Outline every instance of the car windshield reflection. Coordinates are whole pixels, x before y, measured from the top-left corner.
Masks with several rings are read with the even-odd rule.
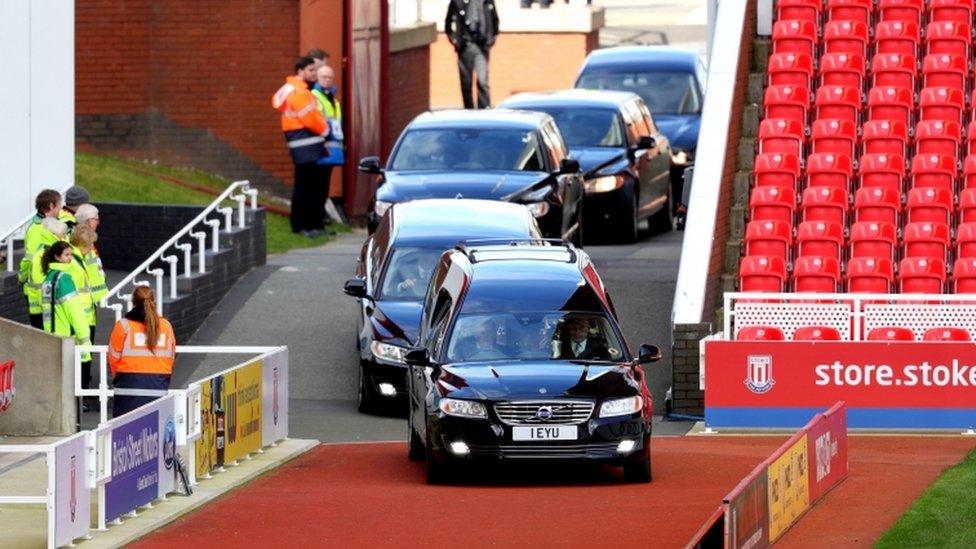
[[[443,251],[439,249],[429,249],[412,247],[396,248],[388,261],[381,287],[379,299],[405,301],[421,301],[425,294],[433,271]]]
[[[628,91],[636,93],[642,97],[654,115],[676,115],[699,114],[701,110],[701,98],[694,74],[683,72],[638,72],[630,71],[620,72],[605,70],[595,70],[582,75],[576,85],[577,88],[602,90]]]
[[[589,109],[577,107],[567,108],[543,108],[529,107],[530,110],[544,111],[552,116],[569,147],[624,147],[624,133],[617,111],[605,109]]]
[[[391,165],[393,171],[439,170],[462,171],[545,171],[544,157],[536,135],[533,131],[498,129],[419,129],[407,131],[398,146]]]

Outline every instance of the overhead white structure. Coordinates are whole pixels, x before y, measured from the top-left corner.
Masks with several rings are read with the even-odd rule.
[[[0,3],[0,73],[3,77],[0,87],[0,198],[0,231],[18,222],[33,210],[33,197],[44,188],[63,189],[74,182],[74,37],[74,0],[5,0]]]

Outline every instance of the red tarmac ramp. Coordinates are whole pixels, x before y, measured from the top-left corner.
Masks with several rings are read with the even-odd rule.
[[[617,468],[520,464],[516,467],[489,467],[461,476],[454,486],[427,486],[422,464],[408,462],[404,443],[324,445],[136,543],[137,547],[295,546],[366,546],[373,545],[422,546],[460,543],[467,547],[618,544],[636,547],[683,547],[724,495],[788,437],[703,436],[653,438],[653,482],[649,484],[623,484]],[[972,438],[855,436],[850,439],[850,477],[804,517],[779,543],[785,547],[809,546],[814,539],[822,546],[867,545],[879,536],[944,468],[958,462],[976,443]]]

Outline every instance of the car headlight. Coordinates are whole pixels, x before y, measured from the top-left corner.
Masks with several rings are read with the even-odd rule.
[[[481,403],[476,401],[465,400],[445,398],[440,401],[439,407],[442,412],[448,415],[473,418],[486,418],[487,414],[485,406]]]
[[[600,193],[612,191],[618,188],[622,185],[623,179],[617,176],[604,176],[591,179],[589,179],[584,182],[584,188],[586,193]]]
[[[392,204],[391,202],[387,202],[378,200],[375,202],[374,211],[378,217],[382,217],[386,212]]]
[[[639,412],[642,407],[642,398],[639,396],[632,396],[604,401],[600,409],[600,417],[610,417],[628,415]]]
[[[694,153],[692,152],[681,150],[672,150],[671,153],[672,164],[679,166],[683,166],[688,165],[692,163],[694,159]]]
[[[370,345],[370,348],[374,357],[389,362],[400,364],[405,364],[404,356],[408,349],[403,347],[398,346],[377,341],[373,341]]]
[[[533,216],[537,218],[545,216],[549,211],[549,204],[546,202],[533,202],[525,205],[529,210]]]

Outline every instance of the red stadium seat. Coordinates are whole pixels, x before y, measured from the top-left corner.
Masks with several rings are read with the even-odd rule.
[[[793,86],[768,86],[765,92],[764,101],[765,118],[795,120],[805,125],[810,107],[809,96],[809,91],[805,88]]]
[[[854,222],[851,227],[849,240],[850,244],[850,257],[882,257],[894,261],[896,257],[898,238],[896,226],[889,223],[867,222]]]
[[[763,186],[754,188],[750,195],[750,220],[765,220],[782,221],[788,224],[792,225],[796,207],[796,194],[794,188],[786,187]]]
[[[964,118],[965,100],[962,90],[949,87],[926,87],[921,92],[919,98],[919,120],[941,120],[962,123]]]
[[[907,155],[907,146],[909,142],[907,126],[902,122],[884,120],[865,121],[862,127],[861,145],[865,154],[875,154],[896,155],[903,157]]]
[[[957,223],[967,223],[976,222],[976,188],[965,188],[958,195],[958,203],[957,210],[958,214]]]
[[[740,290],[744,292],[784,292],[787,276],[786,263],[780,257],[766,256],[745,256],[740,261],[739,274]]]
[[[935,154],[913,156],[911,170],[911,188],[939,188],[954,191],[957,174],[957,167],[955,159],[951,156]]]
[[[963,170],[961,182],[961,188],[966,189],[976,187],[976,155],[970,155],[965,158],[963,165]]]
[[[903,252],[902,257],[923,257],[936,258],[947,261],[951,243],[950,234],[948,225],[939,223],[915,222],[906,224],[903,236]]]
[[[817,187],[808,187],[803,191],[801,207],[803,221],[825,221],[838,223],[842,226],[846,225],[848,205],[848,193],[843,188],[819,186]]]
[[[861,222],[886,223],[898,227],[901,211],[901,195],[897,190],[885,187],[862,187],[855,192],[854,205],[854,221]]]
[[[976,154],[976,121],[973,121],[968,124],[967,129],[967,143],[966,154],[971,155]]]
[[[950,190],[934,187],[915,188],[908,191],[905,208],[907,223],[922,222],[939,223],[949,225],[952,219],[953,205],[953,196]]]
[[[833,119],[845,120],[856,124],[860,123],[861,101],[861,93],[859,89],[849,86],[824,86],[817,89],[815,100],[815,116],[816,120]]]
[[[895,53],[880,53],[875,55],[872,61],[872,70],[871,87],[903,87],[914,91],[917,86],[917,63],[914,55]]]
[[[804,326],[796,329],[792,336],[792,341],[841,341],[841,334],[836,328],[825,326]]]
[[[886,188],[895,190],[900,193],[904,186],[905,168],[905,162],[903,156],[873,153],[862,155],[858,166],[859,181],[859,188]]]
[[[772,35],[773,53],[802,53],[815,58],[818,42],[817,25],[809,21],[797,20],[781,20],[774,23]]]
[[[900,293],[942,294],[945,282],[946,270],[945,262],[939,259],[931,258],[908,257],[900,260],[898,274]]]
[[[871,88],[868,95],[868,120],[893,120],[898,121],[908,126],[912,126],[914,122],[914,99],[910,89],[899,87],[888,87],[883,86]]]
[[[817,120],[813,122],[810,137],[811,149],[813,153],[829,153],[846,156],[851,159],[855,158],[855,150],[857,139],[857,128],[855,123],[849,120],[827,119],[829,120]]]
[[[814,153],[808,156],[806,165],[807,179],[806,187],[821,186],[834,187],[848,191],[853,177],[853,169],[851,159],[848,155],[831,153]]]
[[[781,221],[750,221],[746,226],[744,244],[744,255],[749,256],[771,256],[778,257],[786,261],[790,260],[793,241],[791,226]]]
[[[954,263],[952,276],[953,282],[953,293],[960,294],[976,294],[976,257],[958,258]]]
[[[847,262],[846,278],[847,292],[854,293],[875,293],[886,294],[890,293],[894,287],[894,274],[891,260],[884,257],[875,258],[867,257],[853,257]]]
[[[823,37],[821,43],[824,53],[842,53],[866,56],[869,42],[869,32],[866,24],[856,21],[843,20],[827,22],[823,27]]]
[[[795,259],[793,274],[793,292],[835,293],[839,291],[841,278],[839,262],[835,257],[802,256]]]
[[[784,85],[812,88],[814,70],[811,56],[801,53],[779,53],[770,56],[767,69],[768,79],[768,85]]]
[[[878,0],[876,9],[879,21],[908,21],[920,25],[922,21],[922,15],[924,12],[924,4],[923,0]]]
[[[928,11],[928,20],[936,22],[943,21],[951,21],[968,24],[972,24],[973,10],[973,4],[972,0],[929,0]]]
[[[871,24],[873,12],[873,2],[870,0],[827,0],[826,5],[827,21],[838,21],[842,20],[857,21],[867,25]]]
[[[844,237],[843,227],[837,223],[818,221],[806,221],[799,224],[796,241],[798,257],[822,256],[834,258],[838,260],[843,259]]]
[[[872,329],[868,335],[867,340],[872,341],[914,341],[914,334],[910,329],[902,327],[881,327]]]
[[[895,53],[909,55],[917,58],[921,42],[920,23],[905,21],[881,21],[875,25],[875,36],[874,40],[876,53]]]
[[[923,341],[936,342],[969,342],[971,339],[969,332],[964,329],[956,327],[937,327],[926,330],[923,335]]]
[[[960,125],[955,122],[939,120],[922,120],[915,127],[915,155],[948,155],[957,161],[962,137]]]
[[[757,138],[759,143],[759,153],[777,153],[790,154],[798,158],[802,157],[805,141],[804,124],[798,120],[778,119],[765,119],[760,124]]]
[[[965,92],[967,88],[967,82],[968,70],[967,61],[963,56],[946,54],[936,54],[923,57],[923,87],[946,87],[958,89]]]
[[[867,73],[865,57],[856,55],[828,53],[821,56],[819,67],[819,82],[821,86],[852,86],[860,90],[864,88]]]
[[[756,155],[753,168],[755,186],[786,186],[797,189],[801,173],[799,161],[795,155],[784,153],[766,153]]]
[[[956,229],[955,246],[955,256],[957,260],[961,258],[976,258],[976,223],[969,222],[959,224]]]
[[[780,341],[785,340],[784,334],[778,327],[768,326],[750,326],[739,329],[736,335],[736,340],[745,341]]]
[[[822,4],[819,0],[779,0],[776,4],[777,21],[792,20],[800,20],[809,22],[815,25],[820,24]]]
[[[925,32],[925,54],[956,54],[968,59],[970,50],[969,46],[972,39],[971,26],[967,23],[960,23],[952,21],[938,21],[927,24]]]

